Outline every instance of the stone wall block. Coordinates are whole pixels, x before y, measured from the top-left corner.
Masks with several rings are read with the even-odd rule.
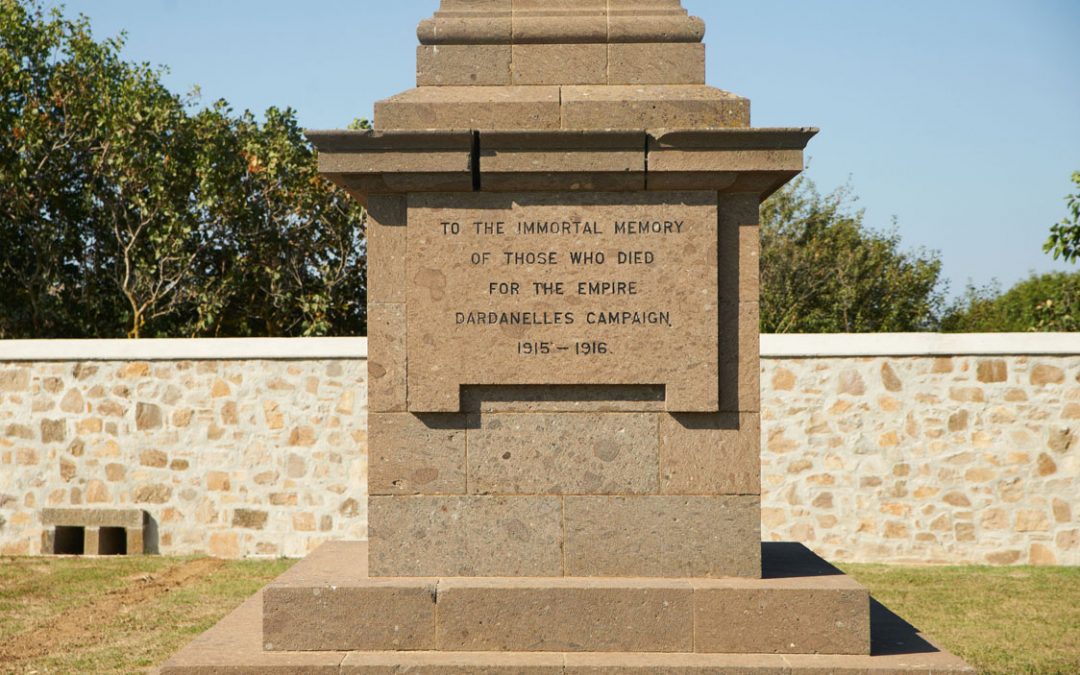
[[[476,494],[654,494],[658,488],[658,454],[657,415],[653,413],[536,413],[532,414],[488,414],[471,416],[468,433],[469,491]]]
[[[464,415],[443,414],[419,415],[408,413],[370,413],[368,417],[369,467],[368,492],[373,495],[438,494],[464,494],[466,490],[466,424]]]
[[[512,80],[514,85],[578,85],[603,84],[607,82],[608,60],[607,46],[601,44],[519,44],[513,46],[512,71]]]
[[[417,49],[417,86],[460,85],[478,85],[495,86],[511,84],[511,45],[419,45]]]
[[[660,415],[660,470],[661,492],[668,494],[695,495],[721,494],[736,495],[756,495],[760,493],[760,426],[759,415],[752,413],[679,413]]]
[[[406,410],[406,376],[405,335],[406,325],[404,304],[392,303],[369,303],[368,312],[369,351],[368,367],[369,379],[368,389],[369,407],[372,412],[402,412]]]
[[[760,576],[759,498],[755,496],[569,496],[565,499],[565,554],[566,576],[671,577]]]
[[[407,209],[405,195],[369,195],[367,202],[368,225],[367,230],[368,256],[380,260],[382,264],[369,266],[367,296],[369,303],[403,303],[405,299],[405,269]]]
[[[560,576],[562,572],[561,502],[559,497],[537,496],[372,496],[369,500],[369,563],[371,576]]]
[[[639,43],[635,44],[607,44],[608,85],[660,84],[703,85],[705,81],[705,45],[701,43]]]

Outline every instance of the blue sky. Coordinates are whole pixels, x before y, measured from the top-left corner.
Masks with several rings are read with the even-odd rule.
[[[1005,287],[1035,271],[1078,268],[1053,261],[1040,250],[1051,224],[1063,219],[1071,172],[1080,169],[1080,6],[1076,0],[908,0],[904,2],[757,0],[684,0],[684,6],[707,23],[707,83],[751,98],[754,126],[818,126],[823,131],[809,146],[810,176],[825,191],[850,181],[871,226],[888,229],[894,216],[905,246],[940,250],[953,295],[970,280],[981,285],[996,277]],[[225,97],[236,109],[291,105],[308,128],[340,128],[356,117],[370,117],[373,102],[413,86],[416,24],[435,10],[438,0],[309,0],[67,0],[66,8],[90,16],[98,38],[128,31],[127,57],[170,67],[167,83],[178,92],[199,84],[206,102]]]

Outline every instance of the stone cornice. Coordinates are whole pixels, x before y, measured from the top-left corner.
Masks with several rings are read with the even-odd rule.
[[[514,131],[394,132],[362,131],[308,131],[308,137],[319,150],[320,172],[363,202],[368,194],[420,192],[703,190],[756,193],[762,200],[803,168],[802,149],[818,130],[808,128],[774,129],[741,128],[705,130]]]
[[[699,18],[689,16],[679,0],[578,0],[554,3],[543,0],[444,0],[435,15],[419,24],[417,34],[422,45],[503,44],[531,44],[700,42],[704,35],[704,24]]]

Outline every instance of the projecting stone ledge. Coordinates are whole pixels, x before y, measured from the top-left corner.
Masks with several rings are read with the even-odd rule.
[[[622,0],[617,3],[599,0],[443,0],[434,16],[420,23],[416,32],[422,45],[570,43],[662,43],[701,42],[706,27],[700,18],[689,16],[678,0]]]
[[[307,135],[319,150],[320,171],[363,202],[368,194],[419,192],[452,192],[701,190],[758,194],[762,200],[803,168],[802,150],[818,130],[811,128],[764,128],[668,129],[649,131],[498,130],[394,131],[307,131]]]

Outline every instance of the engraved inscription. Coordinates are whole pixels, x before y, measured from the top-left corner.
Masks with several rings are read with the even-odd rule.
[[[712,411],[718,408],[717,358],[717,213],[715,192],[672,193],[470,194],[414,194],[409,197],[406,307],[408,407],[417,412],[458,410],[460,385],[587,384],[664,385],[668,411]]]

